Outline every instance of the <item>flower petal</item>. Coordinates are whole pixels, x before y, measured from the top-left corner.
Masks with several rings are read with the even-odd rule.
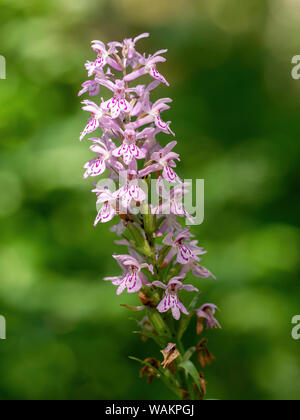
[[[109,203],[105,203],[99,212],[95,220],[94,225],[95,226],[99,223],[106,223],[112,220],[113,218],[116,214],[115,210]]]
[[[106,169],[105,161],[100,158],[96,158],[90,162],[86,172],[85,171],[84,177],[85,179],[89,177],[89,176],[93,177],[98,176],[104,173]]]
[[[165,166],[163,172],[163,178],[172,183],[175,183],[178,178],[178,177],[174,170],[169,166]]]
[[[166,80],[158,71],[155,66],[154,66],[150,68],[149,73],[154,79],[158,80],[163,83],[167,85],[168,87],[169,85],[169,84]]]
[[[187,246],[183,245],[182,244],[179,248],[177,256],[177,262],[184,265],[189,263],[193,258],[193,255],[191,251]]]
[[[87,134],[93,132],[97,129],[99,128],[99,123],[98,119],[94,118],[92,118],[87,125],[81,134],[80,139],[81,142],[86,135]]]

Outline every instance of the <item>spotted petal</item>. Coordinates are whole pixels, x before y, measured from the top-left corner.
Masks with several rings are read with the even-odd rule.
[[[179,248],[177,256],[177,262],[184,265],[189,263],[190,261],[194,259],[194,256],[190,249],[186,246],[185,245],[181,245]]]
[[[89,122],[81,134],[80,139],[81,142],[85,136],[89,133],[91,133],[98,129],[100,124],[99,125],[99,120],[95,118],[91,118],[89,121]]]
[[[129,196],[137,202],[142,202],[146,200],[146,195],[144,191],[137,185],[133,185],[129,188],[128,192]]]
[[[154,66],[150,68],[149,73],[154,79],[158,80],[163,83],[167,85],[168,87],[169,85],[169,84],[166,80],[158,71],[155,66]]]
[[[164,167],[163,174],[163,178],[172,183],[175,183],[178,178],[177,174],[175,172],[171,167],[167,165],[167,166]]]
[[[98,176],[104,173],[106,169],[105,161],[100,158],[97,158],[89,162],[85,165],[86,170],[87,169],[84,175],[84,177],[85,179],[89,177],[89,176],[94,177]]]
[[[125,280],[128,294],[129,293],[135,293],[139,291],[142,287],[143,285],[141,280],[137,272],[132,272],[134,273],[128,273]]]
[[[133,156],[137,159],[144,159],[145,157],[145,153],[138,147],[134,144],[131,144],[130,147],[130,151]]]
[[[97,216],[95,220],[94,226],[95,226],[99,223],[106,223],[112,220],[113,218],[116,214],[115,210],[109,203],[105,203],[102,207]]]

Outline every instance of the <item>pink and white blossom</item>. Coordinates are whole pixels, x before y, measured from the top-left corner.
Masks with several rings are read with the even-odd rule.
[[[124,162],[127,166],[128,165],[132,162],[133,159],[145,159],[146,156],[144,152],[136,145],[136,141],[137,141],[139,137],[135,131],[136,130],[128,129],[123,132],[124,138],[123,144],[113,152],[113,155],[118,158],[123,157]]]
[[[95,131],[101,126],[104,130],[107,129],[119,131],[120,127],[115,121],[110,119],[106,114],[104,109],[100,106],[97,105],[93,102],[89,100],[86,100],[82,102],[84,106],[81,108],[85,111],[92,113],[88,123],[82,133],[81,132],[80,141],[82,141],[85,136]]]
[[[130,255],[113,255],[123,271],[122,275],[118,277],[107,277],[103,279],[106,281],[111,281],[113,285],[118,286],[117,295],[119,295],[123,293],[126,288],[128,293],[135,293],[139,291],[144,285],[150,285],[149,281],[145,275],[142,271],[142,269],[146,269],[153,274],[153,267],[146,263],[142,263],[135,258]]]
[[[176,141],[170,143],[164,148],[159,151],[152,154],[151,159],[153,164],[144,169],[140,171],[140,176],[143,177],[155,172],[159,172],[162,171],[162,175],[165,180],[172,183],[181,182],[180,178],[178,176],[173,169],[176,165],[175,160],[180,160],[179,155],[171,150],[177,145]]]
[[[181,290],[185,290],[190,292],[194,291],[198,291],[198,289],[191,285],[186,285],[182,283],[183,277],[175,277],[169,281],[168,285],[165,284],[159,281],[155,281],[151,284],[160,288],[165,289],[165,295],[163,299],[157,307],[157,310],[162,313],[166,312],[171,309],[173,317],[179,321],[181,312],[188,315],[189,313],[183,304],[180,300],[177,293]]]
[[[97,54],[97,59],[93,62],[87,61],[85,65],[88,72],[88,76],[90,77],[98,71],[103,69],[103,68],[107,63],[115,69],[121,71],[122,69],[116,62],[115,60],[110,57],[110,55],[117,52],[116,43],[110,43],[108,50],[102,41],[94,40],[96,41],[92,41],[92,48]]]
[[[130,103],[126,100],[126,91],[125,84],[123,80],[116,80],[114,84],[110,83],[106,85],[112,89],[114,93],[114,97],[110,99],[102,104],[102,108],[106,111],[110,111],[112,119],[115,119],[119,117],[121,113],[128,113],[131,111],[131,107]]]
[[[206,253],[202,248],[196,247],[198,246],[189,240],[194,235],[191,235],[188,228],[181,232],[174,238],[173,232],[168,233],[166,237],[164,238],[163,242],[164,244],[173,247],[166,259],[167,264],[177,255],[177,262],[180,264],[185,265],[196,261],[200,261],[200,258],[197,256]]]
[[[101,189],[96,188],[93,192],[96,192],[97,196],[97,206],[101,205],[101,207],[98,213],[93,226],[97,226],[98,223],[107,223],[113,219],[117,214],[117,204],[114,195],[106,188],[99,188]]]
[[[118,295],[124,292],[136,293],[143,289],[143,293],[152,293],[155,287],[155,304],[151,306],[161,313],[171,311],[174,318],[179,321],[181,314],[190,314],[177,295],[181,291],[198,292],[197,288],[183,282],[190,271],[195,277],[202,278],[214,277],[207,269],[200,264],[205,251],[198,244],[190,230],[182,227],[179,218],[186,218],[192,223],[195,219],[185,210],[184,199],[188,191],[189,184],[182,182],[175,170],[180,159],[179,154],[174,152],[177,141],[161,144],[156,137],[161,133],[175,135],[171,128],[171,122],[162,117],[163,112],[169,110],[172,102],[172,98],[163,98],[152,103],[151,98],[152,91],[162,84],[170,85],[157,68],[160,63],[164,63],[166,59],[162,56],[167,50],[161,50],[150,56],[143,55],[136,50],[136,43],[150,34],[145,33],[133,38],[128,38],[121,42],[111,42],[106,45],[101,41],[92,41],[92,49],[98,55],[94,61],[85,63],[90,79],[82,84],[79,96],[86,93],[97,98],[102,89],[109,92],[108,101],[102,98],[82,101],[83,110],[89,113],[88,123],[81,134],[80,140],[99,129],[102,133],[91,139],[90,151],[96,155],[84,165],[85,170],[84,178],[95,178],[109,171],[109,181],[102,187],[99,182],[94,190],[97,197],[97,214],[94,225],[106,223],[117,217],[117,224],[110,229],[120,237],[116,244],[128,247],[128,255],[113,255],[123,271],[119,277],[106,277],[105,280],[116,286]],[[198,317],[206,319],[208,328],[220,325],[214,316],[217,309],[214,304],[206,304],[196,311]],[[148,204],[148,186],[153,176],[157,179],[158,200],[156,205]],[[171,279],[167,285],[163,269],[167,266],[179,275]],[[148,74],[152,79],[149,84],[134,84],[135,79]],[[141,208],[149,208],[148,218],[139,213]],[[118,185],[110,189],[109,184],[114,181],[118,181]],[[138,310],[144,310],[147,306],[147,298],[145,302]],[[156,238],[161,238],[160,242],[156,244]]]
[[[115,144],[110,140],[108,140],[109,147],[105,143],[105,142],[100,139],[96,138],[92,138],[88,140],[92,140],[93,144],[90,148],[90,150],[98,155],[98,156],[85,164],[84,167],[86,170],[84,177],[86,180],[89,176],[94,177],[98,176],[104,173],[107,167],[115,169],[116,171],[120,171],[124,168],[122,164],[115,158],[113,154],[116,148]]]
[[[136,79],[146,74],[148,74],[153,78],[166,85],[169,86],[169,84],[164,77],[164,76],[161,75],[157,69],[156,65],[159,63],[164,62],[167,60],[159,54],[163,54],[167,52],[167,50],[161,50],[152,55],[153,56],[150,55],[147,59],[145,56],[141,58],[140,63],[143,67],[135,71],[134,71],[125,77],[124,80],[128,82]]]
[[[171,98],[164,98],[155,102],[155,104],[151,105],[150,102],[145,100],[143,108],[148,115],[138,120],[133,124],[137,128],[150,123],[154,122],[156,127],[161,131],[167,134],[171,134],[175,137],[175,133],[170,129],[171,122],[164,122],[161,117],[161,113],[166,110],[170,109],[170,106],[166,104],[173,102]]]

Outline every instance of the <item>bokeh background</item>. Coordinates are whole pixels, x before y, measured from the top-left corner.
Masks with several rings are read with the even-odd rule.
[[[118,40],[149,31],[152,38],[139,42],[139,50],[151,53],[162,48],[169,48],[168,61],[160,69],[171,83],[171,88],[162,87],[157,94],[174,98],[172,110],[167,112],[179,140],[178,151],[184,155],[179,171],[184,178],[206,178],[206,222],[195,229],[202,245],[209,251],[204,264],[217,275],[217,281],[198,281],[205,302],[213,300],[222,310],[219,318],[224,330],[207,333],[211,350],[217,359],[206,371],[210,399],[299,399],[300,343],[291,339],[291,318],[300,312],[299,257],[299,191],[300,82],[291,78],[291,58],[300,52],[300,4],[297,0],[74,0],[0,0],[0,53],[7,59],[7,79],[0,81],[0,312],[7,320],[7,341],[0,341],[0,399],[151,399],[172,397],[159,382],[149,385],[137,377],[139,366],[128,359],[128,355],[161,357],[151,342],[144,344],[131,332],[135,327],[129,311],[120,307],[120,303],[135,303],[135,297],[116,297],[114,288],[100,280],[106,275],[117,275],[118,269],[110,255],[119,249],[113,244],[115,238],[107,226],[94,229],[95,201],[89,181],[84,181],[82,166],[91,156],[86,145],[79,143],[78,136],[86,121],[77,93],[86,76],[84,62],[95,57],[89,47],[91,39]],[[194,330],[189,330],[187,340],[193,344]]]

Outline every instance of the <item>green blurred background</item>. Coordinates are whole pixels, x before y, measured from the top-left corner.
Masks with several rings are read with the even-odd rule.
[[[90,182],[82,180],[83,165],[91,156],[85,143],[80,144],[78,137],[86,121],[77,93],[86,76],[84,62],[95,57],[89,46],[92,39],[100,39],[106,42],[151,32],[151,39],[140,41],[138,50],[151,52],[168,47],[168,62],[159,67],[171,84],[171,88],[162,87],[157,94],[174,98],[172,110],[167,112],[179,140],[178,151],[184,155],[179,171],[184,178],[206,178],[206,222],[195,229],[202,245],[209,251],[204,264],[217,275],[217,280],[196,281],[203,293],[203,302],[214,301],[222,310],[219,319],[224,329],[207,333],[211,350],[218,359],[206,371],[210,399],[299,399],[300,343],[291,339],[291,318],[300,312],[299,257],[299,188],[300,82],[291,78],[291,58],[300,52],[300,4],[298,0],[162,0],[0,0],[0,53],[7,59],[7,80],[0,80],[0,313],[7,318],[7,341],[0,341],[0,399],[151,399],[172,397],[158,381],[149,385],[137,377],[139,366],[127,359],[130,354],[143,358],[152,355],[160,358],[158,350],[149,341],[144,345],[132,331],[135,327],[129,311],[120,307],[120,303],[136,303],[135,297],[116,297],[115,289],[101,280],[104,275],[118,275],[118,269],[111,257],[113,251],[124,251],[113,244],[115,237],[106,226],[92,228],[96,210]],[[192,344],[195,330],[190,330],[186,339]]]

